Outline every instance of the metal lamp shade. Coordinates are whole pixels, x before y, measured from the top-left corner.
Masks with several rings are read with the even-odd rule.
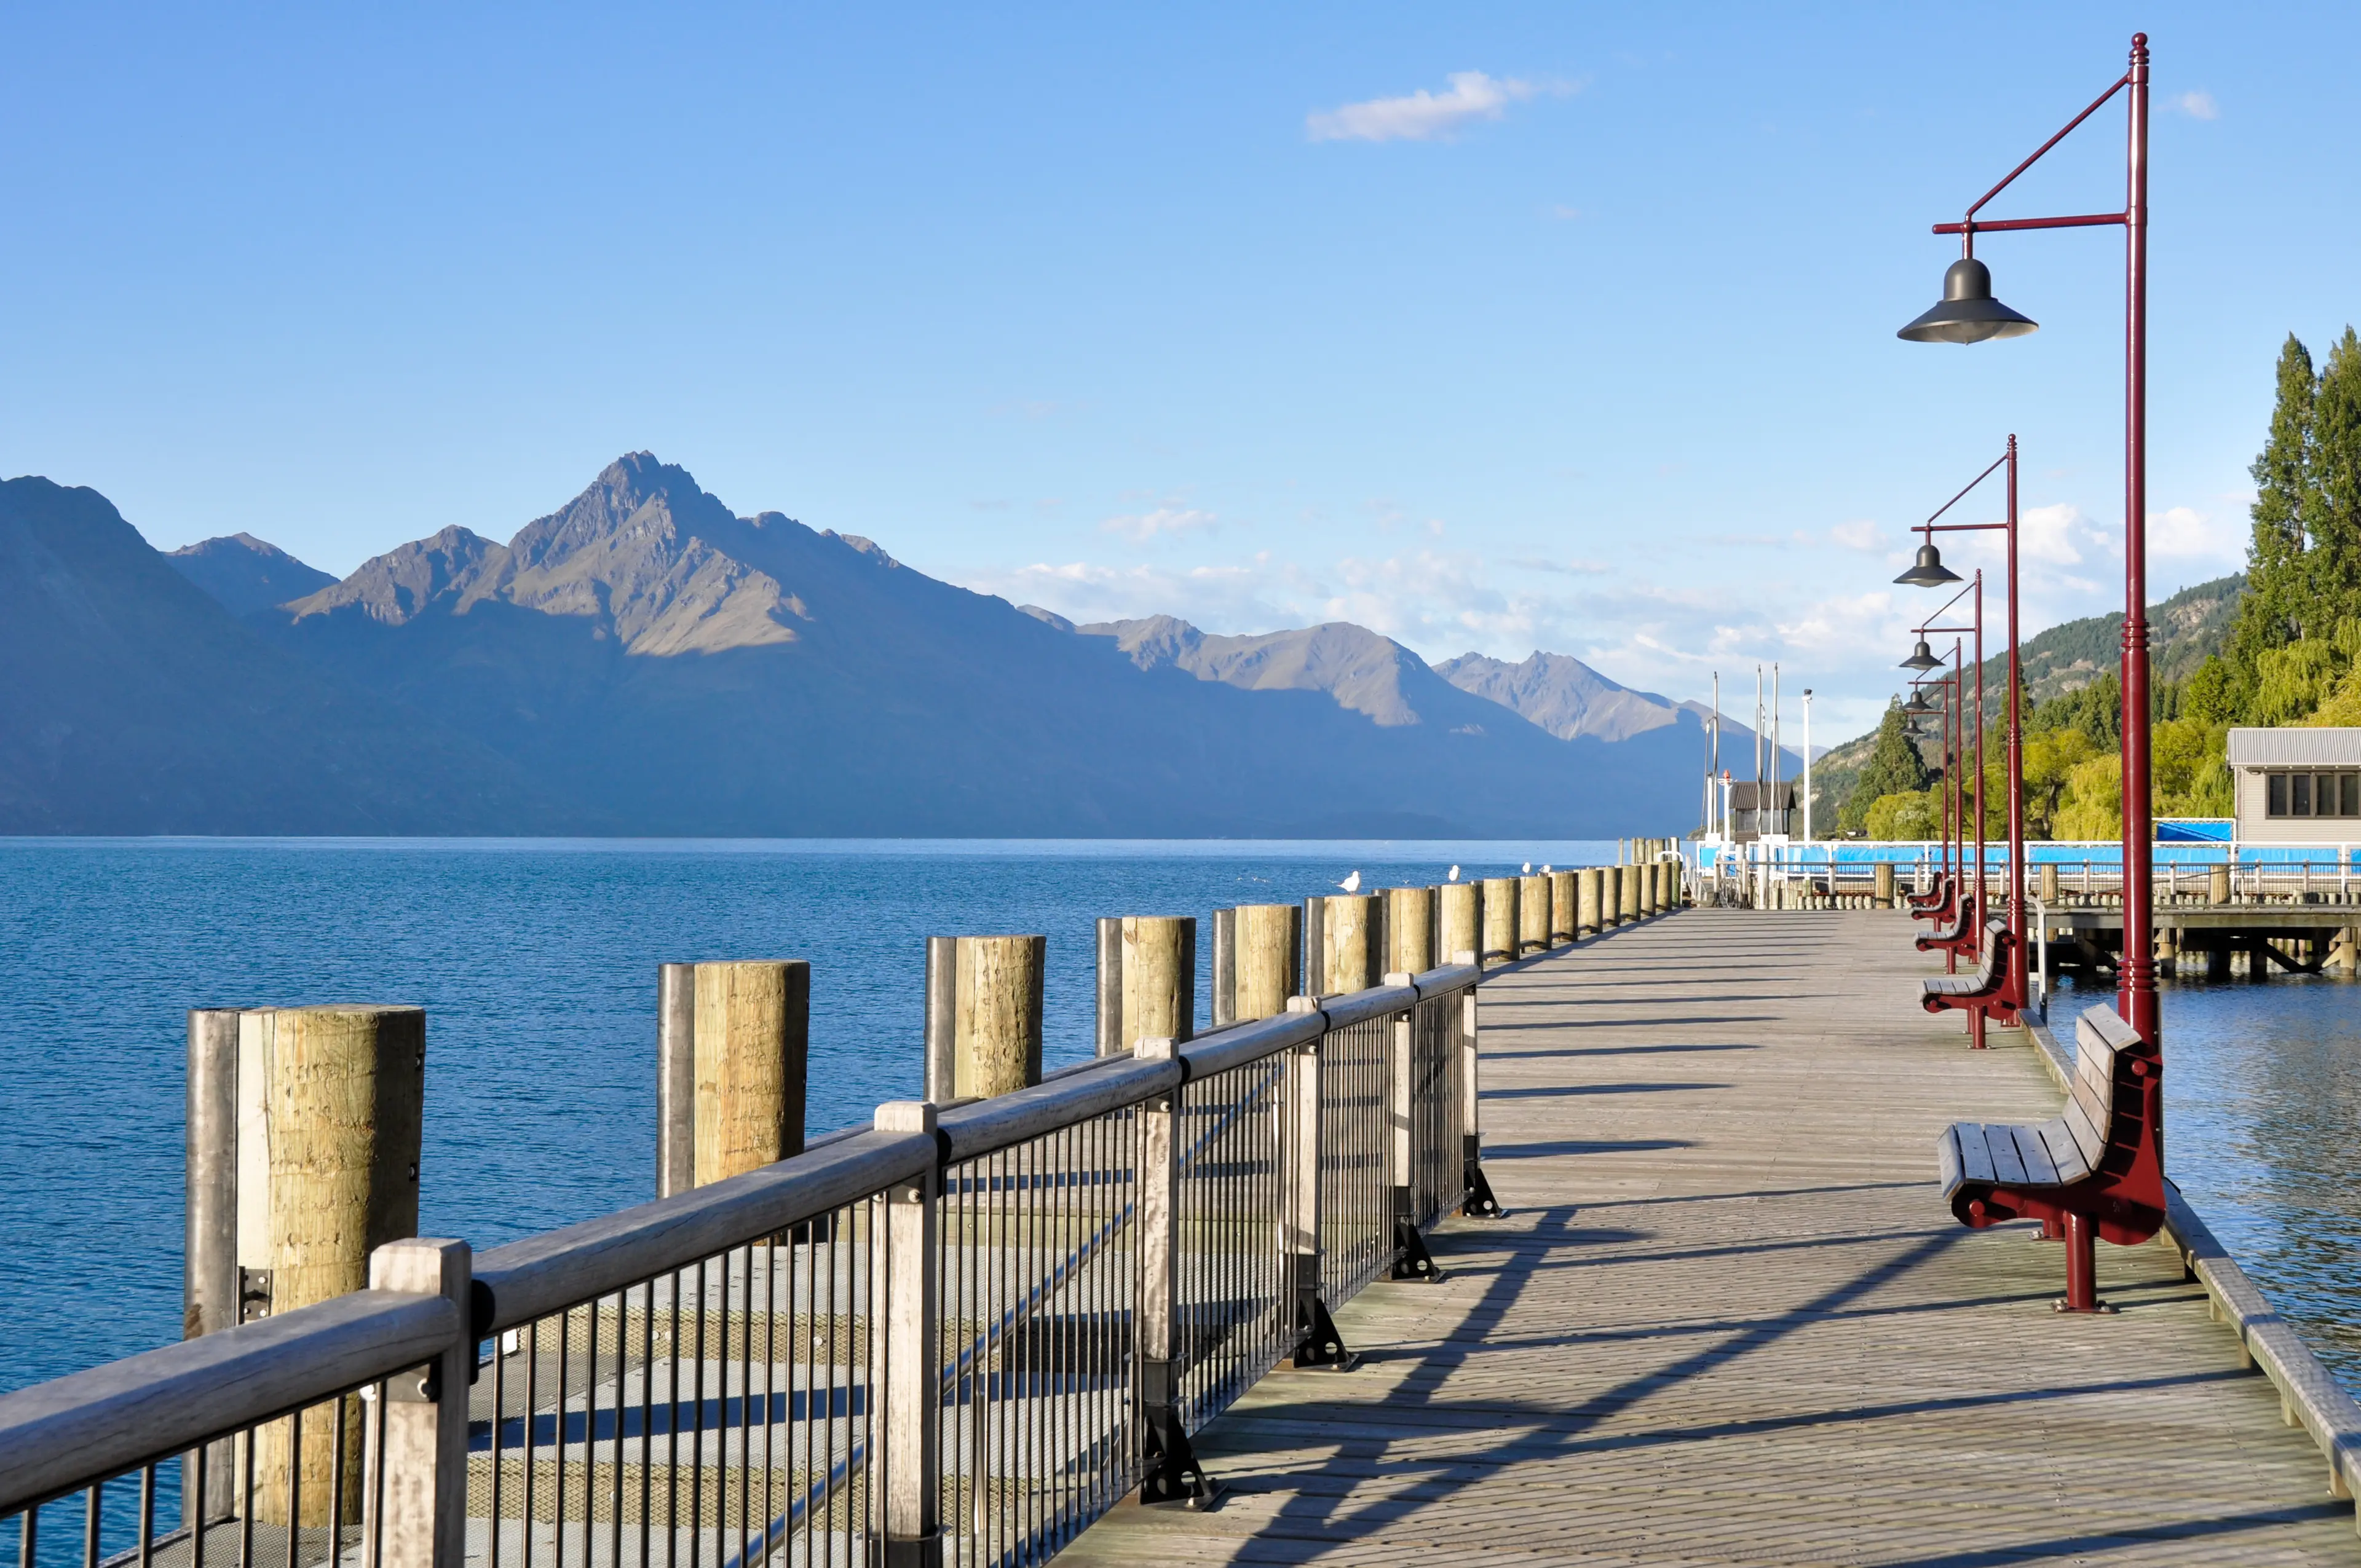
[[[1938,547],[1930,541],[1918,548],[1914,565],[1894,581],[1899,584],[1927,587],[1937,587],[1963,580],[1942,564]]]
[[[1946,270],[1943,300],[1898,331],[1897,336],[1906,341],[1968,344],[2026,334],[2037,330],[2037,323],[1992,298],[1989,269],[1973,258],[1962,258]]]
[[[1921,689],[1914,691],[1909,698],[1902,705],[1903,712],[1915,716],[1924,715],[1936,711],[1936,706],[1929,701],[1925,691]]]
[[[1932,653],[1927,641],[1921,637],[1917,641],[1911,656],[1902,662],[1900,667],[1921,672],[1940,667],[1942,662]]]

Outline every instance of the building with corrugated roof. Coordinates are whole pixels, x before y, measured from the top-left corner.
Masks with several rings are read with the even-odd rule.
[[[2361,840],[2361,728],[2232,728],[2227,734],[2227,762],[2234,774],[2236,831],[2240,842],[2331,843]]]

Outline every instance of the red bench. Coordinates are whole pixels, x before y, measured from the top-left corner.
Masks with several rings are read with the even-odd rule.
[[[2109,1311],[2095,1297],[2093,1234],[2120,1246],[2145,1243],[2161,1227],[2165,1215],[2161,1147],[2161,1055],[2106,1004],[2086,1009],[2077,1023],[2077,1064],[2068,1102],[2059,1116],[2038,1125],[1956,1124],[1938,1138],[1938,1172],[1944,1195],[1960,1223],[1979,1229],[2017,1219],[2037,1219],[2053,1236],[2062,1228],[2067,1246],[2067,1296],[2056,1304],[2061,1311]]]
[[[2015,1024],[2024,1000],[2015,993],[2016,938],[2005,921],[1993,919],[1985,923],[1982,959],[1974,974],[1932,977],[1923,981],[1922,1005],[1931,1014],[1955,1009],[1971,1014],[1972,1046],[1982,1049],[1985,1023],[1991,1020],[2007,1027]]]
[[[1921,952],[1944,951],[1956,956],[1977,946],[1976,926],[1981,900],[1973,891],[1960,894],[1955,908],[1952,924],[1947,928],[1922,933],[1915,938],[1915,946]]]

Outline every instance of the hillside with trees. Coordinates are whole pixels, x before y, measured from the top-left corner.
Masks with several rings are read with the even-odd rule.
[[[2186,589],[2150,609],[2152,809],[2157,817],[2228,817],[2234,807],[2225,738],[2232,726],[2361,725],[2361,343],[2349,326],[2317,369],[2310,349],[2290,334],[2279,357],[2276,402],[2265,445],[2250,470],[2257,486],[2246,573]],[[2121,613],[2071,622],[2028,640],[2021,656],[2027,694],[2024,773],[2027,833],[2035,839],[2103,839],[2120,833],[2123,716],[2118,659]],[[1941,821],[1943,782],[1938,738],[1909,742],[1897,702],[1876,731],[1834,750],[1815,767],[1823,802],[1838,804],[1840,830],[1889,839],[1928,837]],[[2004,656],[1985,665],[1987,833],[2005,833]],[[1916,784],[1899,762],[1895,744],[1912,745],[1927,773]]]

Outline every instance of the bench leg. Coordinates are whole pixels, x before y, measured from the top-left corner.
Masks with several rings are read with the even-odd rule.
[[[1970,1026],[1971,1048],[1980,1050],[1987,1048],[1985,1035],[1986,1024],[1986,1015],[1982,1007],[1970,1009]]]
[[[2066,1235],[2067,1295],[2052,1304],[2058,1311],[2075,1313],[2113,1313],[2116,1309],[2097,1299],[2095,1288],[2095,1235],[2089,1217],[2070,1212],[2065,1221]]]

